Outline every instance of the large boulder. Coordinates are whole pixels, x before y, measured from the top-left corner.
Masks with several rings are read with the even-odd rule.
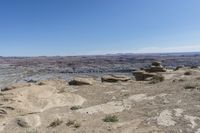
[[[121,75],[105,75],[107,76],[103,76],[101,79],[102,82],[120,82],[118,81],[124,82],[128,81],[131,79],[127,76]]]
[[[69,81],[69,85],[91,85],[95,82],[94,81],[92,78],[74,78],[73,80]]]
[[[136,71],[132,73],[134,74],[132,75],[134,75],[136,80],[139,81],[144,81],[148,79],[149,78],[151,78],[157,75],[154,73],[150,73],[143,71]]]
[[[36,114],[30,114],[32,115],[24,116],[20,116],[20,117],[16,119],[16,121],[18,125],[19,126],[23,128],[31,128],[29,127],[35,128],[41,125],[41,123],[40,116]]]

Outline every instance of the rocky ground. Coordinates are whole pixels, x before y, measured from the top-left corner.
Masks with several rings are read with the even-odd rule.
[[[72,75],[48,73],[38,73],[23,67],[18,67],[1,65],[0,73],[1,77],[0,81],[2,90],[0,93],[0,132],[3,133],[200,133],[200,68],[182,68],[175,70],[168,69],[164,72],[157,72],[153,74],[164,76],[161,81],[153,78],[148,78],[137,82],[132,73],[125,74],[118,74],[110,75],[106,74],[98,75]]]

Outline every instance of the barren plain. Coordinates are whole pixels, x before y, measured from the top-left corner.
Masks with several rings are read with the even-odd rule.
[[[31,57],[4,57],[0,58],[0,86],[1,90],[0,95],[0,132],[3,133],[200,133],[200,55],[197,53],[190,54],[144,55],[117,55],[77,57]],[[156,63],[162,67],[164,71],[160,72],[144,72],[152,65]],[[136,72],[143,74],[140,81],[133,73]],[[151,77],[144,77],[145,74]]]

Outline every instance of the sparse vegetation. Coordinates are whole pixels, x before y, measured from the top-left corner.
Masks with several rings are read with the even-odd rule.
[[[123,97],[128,97],[130,95],[127,93],[123,95],[125,96]]]
[[[184,79],[175,79],[171,82],[184,82],[186,80]]]
[[[200,67],[197,66],[191,66],[191,69],[196,69]]]
[[[175,69],[176,72],[178,70],[184,67],[182,66],[177,66]]]
[[[74,124],[74,128],[80,128],[81,124],[77,122],[77,123]]]
[[[69,120],[66,124],[67,126],[71,126],[75,124],[77,122],[74,120]]]
[[[163,75],[159,74],[154,76],[153,76],[150,82],[148,83],[153,84],[155,84],[161,82],[163,82],[165,79]]]
[[[183,74],[187,76],[192,75],[192,72],[191,71],[187,71]]]
[[[196,85],[188,84],[183,87],[187,90],[192,90],[197,89],[197,86]]]
[[[83,108],[80,106],[73,106],[69,109],[73,110],[77,110]]]
[[[119,120],[117,116],[115,115],[110,115],[106,116],[103,120],[105,122],[118,122]]]
[[[62,124],[63,122],[63,121],[57,118],[56,120],[55,120],[51,123],[50,124],[48,127],[50,127],[54,128]]]
[[[75,120],[69,120],[66,124],[66,126],[71,127],[78,128],[82,125],[80,123]]]
[[[41,86],[46,84],[43,82],[39,82],[38,85]]]

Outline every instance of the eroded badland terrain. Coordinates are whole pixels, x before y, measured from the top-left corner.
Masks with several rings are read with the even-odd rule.
[[[118,55],[75,57],[52,57],[18,58],[4,57],[0,58],[0,86],[1,90],[0,95],[0,133],[200,133],[200,54],[194,53],[195,54],[145,55]]]

